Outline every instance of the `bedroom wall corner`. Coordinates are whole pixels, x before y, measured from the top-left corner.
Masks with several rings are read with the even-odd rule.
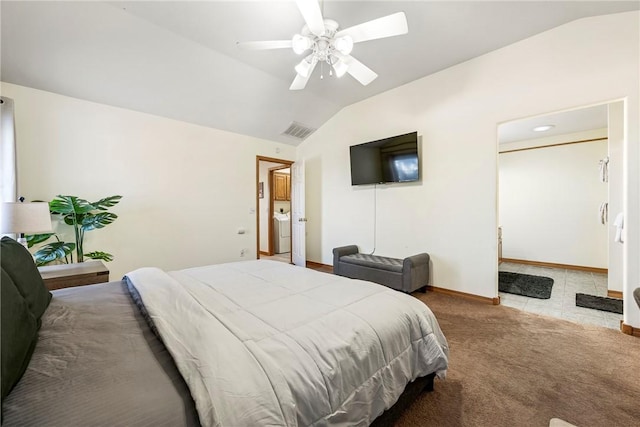
[[[124,199],[111,210],[120,217],[107,228],[87,233],[85,246],[87,250],[102,250],[115,254],[114,262],[107,263],[111,280],[118,280],[127,272],[143,266],[155,266],[167,270],[232,261],[256,258],[256,186],[255,155],[274,157],[279,148],[278,158],[295,159],[296,147],[83,100],[2,82],[2,92],[16,100],[16,126],[20,193],[28,199],[51,200],[56,194],[72,194],[91,200],[120,193]],[[245,234],[238,234],[238,228],[245,228]],[[240,258],[242,248],[247,252]]]

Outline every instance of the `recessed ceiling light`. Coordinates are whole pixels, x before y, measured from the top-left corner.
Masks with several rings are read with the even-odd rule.
[[[541,125],[543,126],[538,126],[534,128],[533,129],[534,132],[542,132],[547,131],[553,128],[555,126],[553,125]]]

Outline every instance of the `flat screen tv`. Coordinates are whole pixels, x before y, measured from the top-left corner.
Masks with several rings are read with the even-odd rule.
[[[352,185],[359,185],[404,182],[410,182],[419,180],[419,165],[417,132],[410,133],[352,146],[350,148],[351,176]]]

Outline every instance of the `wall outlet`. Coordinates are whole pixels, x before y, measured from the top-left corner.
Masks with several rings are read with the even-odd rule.
[[[240,254],[241,257],[244,257],[246,253],[246,249],[241,249]]]

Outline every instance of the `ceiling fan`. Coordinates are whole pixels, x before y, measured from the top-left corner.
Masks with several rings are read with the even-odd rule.
[[[306,23],[299,34],[294,35],[291,40],[237,42],[238,47],[249,50],[260,50],[290,48],[298,55],[310,52],[300,63],[295,66],[296,76],[289,90],[299,90],[304,89],[318,62],[329,64],[330,74],[335,71],[336,76],[340,77],[348,73],[363,85],[367,85],[377,78],[377,74],[365,65],[350,55],[355,43],[405,34],[409,32],[405,12],[399,12],[341,30],[337,22],[330,19],[324,19],[319,4],[317,0],[296,0],[297,5]]]

